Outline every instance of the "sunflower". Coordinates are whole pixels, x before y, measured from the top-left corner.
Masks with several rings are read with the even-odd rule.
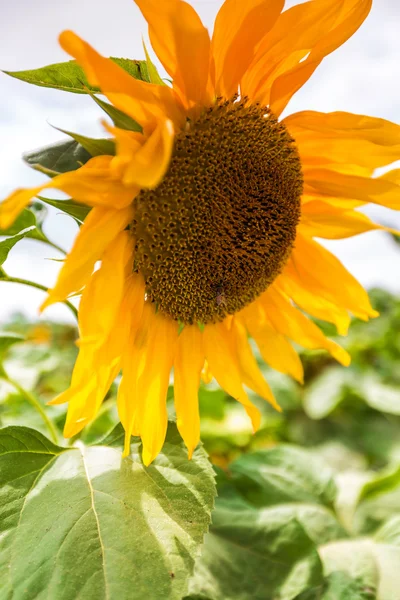
[[[201,380],[213,377],[227,393],[242,403],[256,431],[261,416],[244,389],[244,385],[279,408],[255,361],[249,339],[251,335],[266,363],[302,382],[302,364],[291,342],[309,349],[324,349],[345,366],[351,361],[345,350],[327,338],[305,313],[336,325],[339,334],[346,334],[351,314],[363,320],[376,316],[365,291],[340,262],[313,238],[340,239],[381,228],[357,209],[371,202],[394,209],[400,208],[399,170],[374,178],[374,170],[400,159],[400,127],[385,120],[342,112],[326,113],[306,111],[279,118],[292,96],[305,84],[325,56],[337,49],[359,28],[369,12],[372,0],[312,0],[283,11],[284,0],[226,0],[217,14],[212,39],[194,9],[183,0],[135,0],[148,23],[151,46],[173,82],[168,86],[153,72],[153,84],[136,79],[69,30],[60,35],[61,46],[82,66],[91,85],[98,87],[114,106],[140,124],[141,133],[104,124],[116,143],[116,156],[96,156],[75,171],[61,174],[38,188],[16,190],[1,206],[0,226],[6,227],[43,188],[58,188],[91,209],[42,309],[82,290],[79,312],[79,351],[70,388],[52,402],[69,404],[64,436],[73,437],[95,416],[114,379],[122,371],[117,400],[120,418],[126,432],[125,455],[129,452],[131,434],[141,436],[146,466],[160,453],[167,427],[166,397],[172,368],[177,424],[190,457],[199,440],[198,388]]]

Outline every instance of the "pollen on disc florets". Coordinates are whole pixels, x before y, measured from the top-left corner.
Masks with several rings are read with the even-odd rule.
[[[186,324],[217,322],[245,307],[265,291],[281,271],[289,256],[294,243],[300,212],[300,199],[302,191],[302,169],[296,146],[286,129],[266,107],[244,101],[217,102],[193,122],[188,121],[186,130],[177,134],[172,158],[167,174],[155,190],[142,191],[135,200],[135,219],[131,227],[135,240],[135,268],[144,275],[147,297],[155,303],[161,312]]]

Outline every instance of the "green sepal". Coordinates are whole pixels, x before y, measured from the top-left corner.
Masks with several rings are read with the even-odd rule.
[[[101,100],[91,93],[91,97],[96,103],[111,119],[116,127],[122,129],[141,133],[143,130],[139,123],[126,114],[105,101]]]
[[[115,155],[115,143],[113,139],[107,138],[93,138],[85,136],[60,128],[52,126],[57,130],[71,137],[75,141],[83,147],[92,157],[103,155]]]
[[[79,203],[71,199],[66,200],[52,199],[40,196],[37,197],[46,204],[54,207],[73,217],[79,223],[77,224],[82,224],[84,220],[92,208]]]

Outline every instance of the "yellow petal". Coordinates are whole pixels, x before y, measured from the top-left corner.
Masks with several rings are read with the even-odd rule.
[[[277,371],[288,374],[301,383],[303,383],[303,369],[301,361],[297,353],[285,336],[275,330],[268,318],[261,304],[256,301],[240,313],[238,318],[242,319],[247,329],[252,337],[255,341],[265,362]]]
[[[75,364],[70,388],[53,400],[50,404],[59,404],[63,402],[69,402],[68,414],[64,432],[65,437],[71,437],[83,428],[97,413],[103,400],[120,369],[122,356],[126,361],[127,351],[130,347],[129,338],[139,322],[144,299],[144,283],[142,277],[136,274],[126,279],[124,294],[108,337],[95,345],[90,343],[80,345],[79,354]],[[101,313],[101,306],[96,306],[96,312],[99,330],[102,330],[103,320]],[[107,298],[104,298],[103,310],[108,310]],[[93,297],[93,301],[100,300],[102,299]]]
[[[375,169],[390,164],[400,158],[400,126],[385,120],[366,116],[342,112],[324,113],[312,111],[305,111],[291,115],[284,120],[285,125],[296,140],[296,144],[303,162],[310,164],[328,164],[337,163],[350,166],[347,172],[351,173],[351,165],[365,167],[367,175],[372,173]]]
[[[103,254],[100,268],[93,274],[83,292],[79,309],[79,323],[81,340],[85,338],[95,338],[97,344],[101,344],[109,334],[119,311],[124,291],[126,274],[126,266],[133,256],[133,238],[127,231],[123,231],[111,242]]]
[[[174,129],[172,121],[164,120],[159,123],[147,139],[140,140],[141,135],[136,133],[108,126],[107,129],[115,136],[117,144],[117,155],[114,159],[112,167],[125,186],[151,189],[157,186],[167,170],[169,165],[174,143]]]
[[[71,31],[64,31],[60,36],[59,40],[63,49],[76,59],[85,71],[88,79],[92,85],[100,87],[102,91],[116,107],[139,122],[145,131],[152,131],[159,120],[172,119],[176,125],[184,124],[184,115],[171,89],[167,86],[162,86],[148,83],[135,79],[110,59],[103,57],[98,53],[87,43]]]
[[[316,242],[303,236],[298,232],[294,249],[291,257],[292,267],[296,272],[304,287],[314,294],[350,311],[360,319],[366,320],[370,317],[375,317],[379,314],[372,309],[367,293],[363,288],[335,256]]]
[[[204,365],[204,354],[202,340],[202,335],[197,325],[185,326],[179,336],[174,364],[174,398],[177,420],[177,427],[188,449],[189,460],[200,439],[200,422],[198,400],[198,390],[200,382],[201,372]]]
[[[149,25],[149,33],[151,44],[159,59],[173,80],[173,85],[182,99],[185,107],[189,108],[193,105],[206,105],[212,100],[207,94],[207,84],[209,72],[210,52],[210,40],[208,32],[193,7],[181,0],[135,0]]]
[[[393,181],[386,175],[376,178],[361,177],[356,175],[350,175],[327,169],[308,168],[305,164],[303,167],[304,183],[304,189],[305,193],[319,197],[325,195],[329,197],[344,198],[359,200],[366,203],[370,202],[397,210],[400,210],[400,180],[393,177]]]
[[[350,237],[366,232],[374,230],[388,230],[388,228],[372,222],[365,214],[354,210],[342,210],[320,200],[315,200],[304,205],[302,209],[301,218],[298,230],[305,236],[312,237],[317,237],[325,239],[342,239]]]
[[[167,416],[166,399],[170,372],[173,362],[178,334],[177,322],[158,313],[154,313],[154,306],[146,303],[143,312],[143,321],[147,327],[140,328],[136,336],[134,344],[140,356],[140,363],[137,383],[138,397],[138,407],[135,415],[134,432],[136,429],[142,439],[143,449],[142,458],[145,465],[149,465],[160,451],[164,443],[167,427]]]
[[[139,399],[137,385],[142,359],[140,348],[134,341],[140,328],[146,328],[147,323],[143,317],[145,286],[142,276],[134,273],[127,279],[124,297],[121,305],[121,309],[116,322],[114,339],[123,339],[121,351],[123,375],[119,386],[117,400],[118,411],[121,422],[125,430],[125,440],[124,457],[130,453],[130,440],[134,427]]]
[[[317,0],[294,6],[283,13],[269,33],[265,37],[260,44],[253,62],[242,82],[241,89],[243,94],[270,106],[272,111],[277,115],[281,113],[295,92],[302,87],[325,57],[344,43],[360,26],[370,11],[372,0]]]
[[[43,304],[41,310],[56,302],[63,301],[68,295],[79,290],[85,285],[93,270],[96,261],[101,259],[108,246],[125,228],[133,220],[133,208],[129,206],[122,210],[116,210],[100,207],[92,209],[81,228],[77,236],[73,247],[64,262],[55,285],[49,292],[49,296]]]
[[[203,369],[201,375],[202,381],[206,384],[208,384],[212,382],[213,376],[212,374],[208,363],[207,360],[205,360]]]
[[[346,335],[350,324],[350,317],[346,309],[344,309],[310,291],[298,275],[292,264],[290,259],[281,276],[275,281],[274,285],[280,289],[296,303],[301,308],[311,315],[317,318],[334,324],[337,328],[339,335]]]
[[[72,437],[81,431],[97,414],[103,400],[120,369],[120,362],[116,359],[111,363],[104,363],[99,356],[94,362],[90,366],[93,370],[92,375],[88,381],[76,388],[72,388],[68,390],[70,398],[68,398],[69,403],[66,421],[64,428],[64,437],[68,438]]]
[[[326,338],[320,329],[302,313],[292,305],[287,297],[283,294],[272,284],[265,293],[260,298],[265,310],[275,329],[302,346],[309,349],[325,349],[329,352],[342,364],[346,366],[350,365],[350,357],[348,353],[336,343]]]
[[[237,91],[240,80],[254,57],[256,49],[260,41],[274,25],[284,6],[284,0],[248,0],[240,2],[236,0],[225,0],[216,17],[212,42],[212,50],[215,67],[216,90],[217,96],[222,96],[230,99]]]
[[[12,193],[0,206],[0,228],[5,229],[10,226],[18,215],[28,203],[44,189],[53,188],[62,191],[71,196],[77,201],[92,206],[101,206],[118,209],[126,207],[132,202],[134,194],[131,189],[127,188],[119,181],[112,178],[110,166],[114,156],[99,156],[91,159],[79,169],[59,175],[42,185],[29,189],[19,189]]]
[[[206,325],[203,334],[203,338],[205,355],[211,370],[215,378],[221,387],[231,396],[242,403],[247,413],[251,420],[254,432],[258,429],[260,424],[260,414],[258,410],[250,401],[242,386],[242,382],[240,368],[231,334],[224,323]]]
[[[247,332],[240,319],[234,318],[232,325],[232,331],[235,344],[242,377],[243,383],[270,403],[274,408],[280,412],[281,408],[277,403],[270,387],[264,378],[258,366],[247,337]]]

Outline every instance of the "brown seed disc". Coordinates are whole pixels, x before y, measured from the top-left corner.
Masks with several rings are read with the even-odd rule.
[[[172,158],[168,172],[155,190],[142,191],[135,200],[135,219],[131,228],[136,241],[135,267],[145,278],[147,295],[163,313],[186,324],[217,322],[238,311],[256,299],[277,277],[286,263],[294,243],[299,215],[303,182],[301,164],[295,144],[285,128],[268,109],[243,100],[219,103],[208,109],[194,122],[188,122],[186,130],[177,134]]]

